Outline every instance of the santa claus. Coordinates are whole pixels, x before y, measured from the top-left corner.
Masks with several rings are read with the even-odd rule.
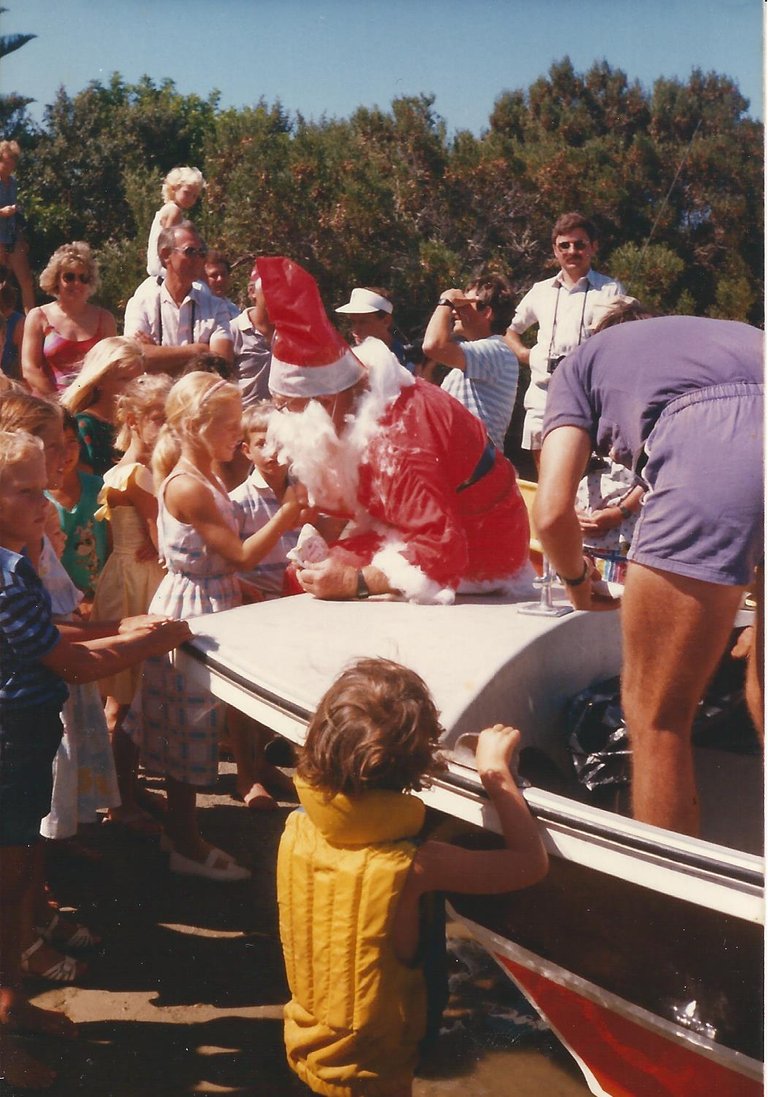
[[[527,514],[512,465],[490,444],[483,424],[445,391],[413,377],[380,340],[369,338],[353,351],[330,324],[313,278],[297,264],[286,258],[264,258],[256,261],[268,310],[276,329],[269,384],[279,414],[273,417],[269,438],[296,478],[307,487],[310,504],[323,513],[337,517],[344,531],[323,560],[296,568],[301,588],[321,599],[353,599],[394,593],[414,602],[449,604],[458,593],[499,592],[530,595],[529,532]]]

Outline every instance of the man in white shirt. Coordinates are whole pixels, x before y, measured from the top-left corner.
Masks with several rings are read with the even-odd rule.
[[[523,448],[532,451],[537,467],[542,443],[542,427],[549,379],[563,357],[588,338],[594,325],[603,317],[607,302],[625,292],[620,282],[592,270],[591,264],[599,246],[594,223],[578,212],[568,212],[557,219],[552,232],[553,251],[560,268],[556,275],[536,283],[521,300],[506,334],[506,341],[521,364],[530,366],[531,380],[524,401],[526,412],[522,441]],[[534,324],[539,325],[536,345],[529,351],[519,336]]]
[[[231,364],[233,355],[228,316],[223,302],[203,286],[192,284],[201,280],[207,251],[191,221],[184,221],[161,231],[158,243],[158,253],[167,273],[161,285],[151,278],[142,283],[126,306],[124,336],[133,337],[142,342],[147,369],[151,372],[179,373],[197,355],[207,353],[218,355]]]
[[[514,407],[519,372],[518,363],[503,337],[512,313],[512,293],[506,280],[497,276],[487,276],[471,282],[465,290],[449,289],[442,294],[427,327],[423,342],[425,356],[451,368],[441,386],[484,423],[491,442],[503,453],[504,440]]]

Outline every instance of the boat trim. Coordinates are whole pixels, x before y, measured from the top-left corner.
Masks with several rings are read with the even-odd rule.
[[[514,973],[501,961],[498,954],[568,991],[575,993],[601,1007],[677,1044],[681,1042],[690,1045],[693,1052],[729,1070],[733,1070],[751,1080],[761,1081],[763,1076],[763,1064],[742,1052],[727,1047],[710,1038],[690,1030],[634,1004],[501,936],[458,912],[448,903],[449,914],[462,923],[494,958],[505,973],[514,980]],[[559,1031],[553,1030],[581,1066],[583,1062]],[[521,985],[521,991],[530,997],[530,991]],[[549,1024],[549,1018],[539,1010]]]

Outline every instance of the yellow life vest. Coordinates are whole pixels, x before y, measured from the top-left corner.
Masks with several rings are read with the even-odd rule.
[[[331,798],[297,778],[296,786],[303,809],[289,816],[279,850],[277,876],[281,939],[292,998],[285,1010],[285,1043],[290,1066],[313,1091],[333,1097],[379,1094],[412,1076],[425,1026],[425,989],[421,969],[400,963],[391,946],[392,925],[400,894],[417,849],[411,839],[423,828],[425,807],[417,797],[389,791],[373,791],[354,798],[339,794]]]

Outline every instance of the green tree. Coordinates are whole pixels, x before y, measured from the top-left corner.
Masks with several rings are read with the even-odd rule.
[[[15,93],[0,94],[0,133],[7,138],[19,136],[29,128],[29,119],[25,108],[34,100]],[[19,49],[37,36],[31,33],[0,34],[0,59]],[[5,14],[9,9],[0,6],[0,15]]]

